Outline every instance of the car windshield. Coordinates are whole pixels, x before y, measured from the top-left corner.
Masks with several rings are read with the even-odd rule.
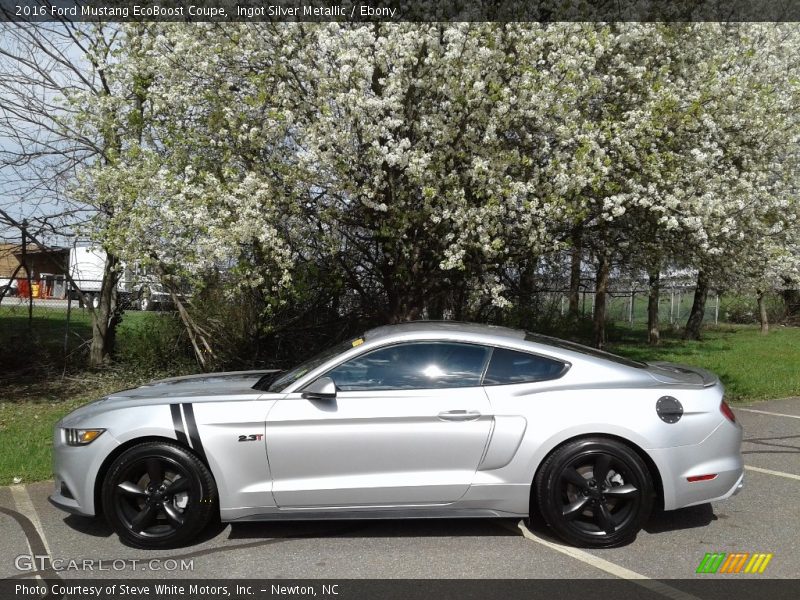
[[[315,369],[328,360],[341,353],[358,345],[364,341],[361,338],[347,340],[325,350],[304,362],[281,374],[276,378],[269,376],[265,382],[263,378],[253,386],[254,388],[271,392],[281,392],[309,372]]]
[[[647,364],[619,356],[611,353],[587,346],[544,335],[526,332],[525,340],[534,342],[588,355],[594,357],[603,359],[630,367],[639,368],[646,368]]]

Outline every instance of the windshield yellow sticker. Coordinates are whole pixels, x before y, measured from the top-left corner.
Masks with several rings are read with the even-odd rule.
[[[352,342],[352,347],[356,347],[364,343],[364,339],[362,338],[358,338]]]

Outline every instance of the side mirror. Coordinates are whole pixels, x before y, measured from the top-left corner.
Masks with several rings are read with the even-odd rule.
[[[336,398],[337,390],[335,382],[329,377],[322,377],[309,384],[303,391],[302,398],[312,400],[332,400]]]

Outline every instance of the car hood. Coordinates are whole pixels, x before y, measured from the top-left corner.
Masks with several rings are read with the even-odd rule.
[[[709,387],[715,385],[719,380],[717,376],[711,372],[703,369],[686,365],[660,361],[647,363],[647,372],[658,382],[667,384],[686,385]]]
[[[114,410],[140,406],[166,404],[187,401],[193,403],[232,400],[254,400],[268,393],[251,388],[264,375],[277,372],[276,369],[232,372],[202,374],[171,378],[155,381],[139,387],[115,392],[81,407],[64,417],[56,426],[69,425],[98,414]]]
[[[264,393],[252,389],[253,385],[265,375],[277,372],[277,370],[255,370],[251,371],[243,371],[201,374],[170,378],[154,381],[136,388],[114,392],[107,397],[108,400],[123,399],[134,399],[184,397],[234,395],[244,393],[252,393],[257,394]]]

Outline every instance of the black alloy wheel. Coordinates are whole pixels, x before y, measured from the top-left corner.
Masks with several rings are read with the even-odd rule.
[[[164,442],[146,442],[128,449],[113,462],[104,481],[102,497],[104,514],[123,542],[136,547],[156,549],[179,546],[191,540],[208,524],[216,508],[216,486],[208,469],[198,457],[180,446]]]
[[[632,541],[649,516],[653,503],[653,482],[647,467],[635,451],[620,442],[602,438],[592,438],[571,442],[559,448],[544,461],[536,477],[535,486],[539,508],[545,520],[559,537],[574,545],[589,547],[607,547],[616,546]]]

